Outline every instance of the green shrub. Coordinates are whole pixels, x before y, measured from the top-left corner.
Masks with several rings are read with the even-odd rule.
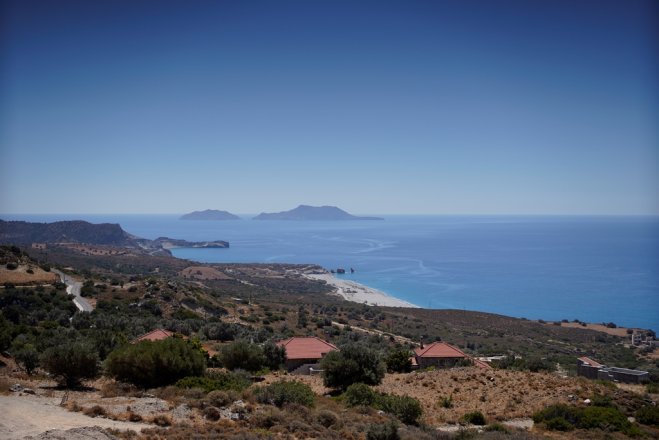
[[[229,391],[229,390],[238,391],[242,391],[251,385],[251,381],[247,375],[239,372],[216,372],[205,376],[189,376],[177,381],[175,386],[182,388],[192,389],[196,388],[208,393],[218,390]]]
[[[342,347],[340,351],[332,351],[323,357],[321,363],[321,367],[324,371],[323,375],[325,387],[345,389],[350,385],[354,383],[362,383],[370,385],[376,385],[382,382],[385,372],[385,366],[380,357],[379,353],[368,346],[363,344],[351,343]]]
[[[203,355],[185,340],[173,337],[160,341],[144,341],[137,344],[127,345],[111,352],[106,361],[105,365],[107,374],[115,379],[145,388],[159,387],[171,384],[187,376],[201,376],[206,368],[206,363]]]
[[[258,371],[264,368],[267,364],[267,360],[261,348],[257,345],[249,343],[245,341],[237,341],[222,347],[219,355],[220,363],[226,368],[230,370],[240,369],[252,372]]]
[[[379,395],[367,385],[362,383],[356,383],[349,386],[344,394],[346,403],[347,405],[352,407],[357,406],[370,406],[374,405]]]
[[[326,428],[339,425],[340,419],[338,415],[332,411],[328,410],[320,410],[316,417],[317,422],[322,426]]]
[[[449,409],[454,407],[453,402],[452,395],[448,396],[450,397],[444,397],[440,398],[439,403],[442,408],[444,408]]]
[[[394,415],[402,422],[409,425],[417,425],[420,418],[423,412],[420,402],[416,399],[409,396],[387,395],[381,395],[378,399],[377,406],[384,411]]]
[[[563,431],[570,431],[574,429],[574,425],[569,422],[563,417],[555,417],[550,419],[545,422],[546,428],[550,430]]]
[[[393,372],[406,373],[411,371],[412,367],[411,355],[408,350],[395,350],[390,352],[387,356],[385,360],[386,365],[389,372]]]
[[[618,409],[610,407],[588,407],[583,409],[581,419],[578,425],[579,428],[586,429],[600,429],[610,431],[624,431],[630,427],[631,425],[626,416],[619,411]]]
[[[659,406],[645,406],[636,411],[636,419],[641,423],[646,425],[659,426]]]
[[[547,429],[565,431],[575,428],[584,429],[598,429],[606,431],[622,431],[623,433],[632,434],[635,430],[633,426],[619,409],[611,406],[594,406],[582,408],[560,404],[558,405],[553,405],[533,415],[533,419],[535,423],[545,423]],[[601,401],[606,404],[606,399]]]
[[[46,349],[40,359],[41,366],[55,377],[59,378],[64,385],[68,387],[74,387],[80,384],[81,379],[91,379],[97,377],[99,372],[99,362],[98,355],[94,349],[89,345],[83,342],[77,342],[66,342],[60,345]]]
[[[479,411],[475,411],[465,414],[462,418],[462,420],[466,423],[481,426],[486,425],[486,420],[483,414]]]
[[[255,392],[255,396],[260,403],[273,404],[281,408],[284,404],[298,404],[309,407],[314,405],[315,395],[309,386],[303,383],[295,381],[279,381],[264,387],[257,388]]]
[[[657,394],[659,394],[659,383],[655,382],[651,382],[646,385],[646,389],[648,393]]]
[[[207,395],[207,399],[210,405],[217,407],[223,407],[228,405],[234,402],[240,398],[237,392],[233,390],[226,391],[222,390],[213,390]]]
[[[492,432],[503,432],[508,433],[509,429],[504,425],[500,423],[496,422],[486,426],[483,431]]]
[[[399,440],[398,427],[395,421],[391,420],[385,424],[371,424],[368,429],[366,435],[367,440]]]

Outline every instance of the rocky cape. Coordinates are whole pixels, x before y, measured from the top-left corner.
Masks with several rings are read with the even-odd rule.
[[[180,217],[180,220],[210,220],[214,221],[229,220],[238,220],[242,219],[238,216],[226,211],[208,209],[203,211],[195,211],[184,215]]]
[[[275,213],[262,213],[255,217],[254,220],[300,220],[305,221],[309,220],[318,221],[333,221],[356,220],[384,220],[383,218],[375,217],[365,217],[355,216],[335,206],[323,206],[317,207],[306,205],[301,205],[291,210]]]
[[[68,244],[75,243],[137,249],[152,254],[162,253],[171,255],[170,248],[229,248],[229,242],[220,240],[200,242],[191,242],[184,240],[161,237],[153,240],[137,237],[124,231],[119,224],[104,223],[100,224],[94,224],[81,220],[46,223],[34,223],[22,221],[8,221],[0,220],[0,243],[20,245],[29,245],[33,243],[62,244]]]

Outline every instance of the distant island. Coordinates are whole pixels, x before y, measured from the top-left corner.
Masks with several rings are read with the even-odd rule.
[[[184,215],[180,217],[180,220],[240,220],[241,218],[233,214],[226,211],[218,210],[214,210],[208,209],[203,211],[195,211]]]
[[[375,217],[365,217],[355,216],[335,206],[323,206],[317,207],[305,205],[301,205],[291,210],[275,213],[262,213],[255,217],[254,220],[301,220],[305,221],[309,220],[318,221],[332,221],[355,220],[384,220],[383,218]]]
[[[179,247],[184,248],[229,248],[229,243],[225,241],[190,242],[183,240],[162,237],[152,240],[137,237],[124,231],[119,224],[93,224],[82,220],[68,221],[61,221],[50,223],[34,223],[22,221],[6,221],[0,220],[0,243],[26,245],[37,243],[48,244],[84,244],[130,248],[153,255],[165,254],[171,255],[170,249]]]

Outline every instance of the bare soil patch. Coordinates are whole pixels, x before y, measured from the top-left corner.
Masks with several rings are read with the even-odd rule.
[[[203,280],[228,280],[233,279],[224,273],[212,267],[202,266],[191,266],[186,268],[179,272],[179,275],[183,277],[188,279]]]
[[[627,328],[623,327],[610,328],[606,326],[601,324],[597,324],[589,323],[584,326],[576,322],[567,322],[569,323],[562,322],[561,325],[562,327],[587,329],[596,331],[604,333],[615,336],[624,337],[628,337]],[[549,323],[546,325],[553,325],[553,323]]]
[[[11,270],[8,269],[4,266],[0,266],[0,284],[9,283],[17,285],[48,284],[58,281],[59,277],[55,273],[47,272],[35,265],[20,265],[17,269]],[[28,270],[34,272],[29,274]]]

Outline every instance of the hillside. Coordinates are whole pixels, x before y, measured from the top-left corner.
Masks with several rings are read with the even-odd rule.
[[[203,221],[210,220],[214,221],[231,220],[240,220],[241,218],[233,214],[226,211],[218,210],[214,210],[208,209],[203,211],[195,211],[181,216],[179,220],[198,220]]]
[[[292,210],[275,213],[262,213],[255,217],[254,220],[287,220],[310,221],[332,221],[355,220],[384,220],[383,218],[373,217],[361,217],[352,215],[337,207],[331,206],[326,206],[316,207],[305,205],[300,205]]]
[[[84,221],[61,221],[50,223],[34,223],[22,221],[6,221],[0,220],[0,243],[15,244],[48,243],[71,242],[118,246],[130,246],[134,244],[132,236],[126,232],[117,224],[94,224]]]
[[[177,247],[204,248],[229,248],[229,243],[221,240],[201,242],[189,242],[185,240],[162,237],[152,240],[136,237],[123,230],[119,224],[94,224],[84,221],[62,221],[51,223],[33,223],[22,221],[6,221],[0,220],[0,244],[30,245],[37,243],[42,245],[47,244],[53,244],[64,245],[79,249],[81,245],[102,246],[116,248],[101,250],[101,254],[111,255],[122,254],[129,250],[140,253],[171,255],[169,249]]]
[[[471,355],[505,354],[513,361],[492,370],[470,367],[387,374],[376,390],[391,395],[414,396],[423,408],[421,420],[428,428],[399,423],[401,439],[457,438],[430,434],[437,429],[456,429],[467,412],[482,411],[489,423],[500,421],[515,432],[516,417],[528,424],[530,415],[554,403],[571,405],[604,394],[630,416],[657,396],[643,394],[645,387],[629,390],[551,372],[559,365],[564,372],[574,365],[575,358],[584,354],[603,361],[632,366],[649,365],[635,351],[624,346],[624,338],[593,331],[478,312],[372,307],[346,301],[328,293],[333,290],[326,283],[310,280],[302,275],[322,271],[319,266],[283,264],[203,264],[166,256],[136,255],[125,249],[120,253],[108,254],[106,245],[73,247],[54,244],[30,249],[2,248],[5,260],[27,266],[57,266],[82,284],[81,293],[96,309],[91,313],[78,313],[60,284],[22,288],[10,286],[0,289],[0,350],[13,352],[29,345],[38,353],[63,343],[62,335],[87,341],[102,360],[125,343],[158,327],[200,342],[211,356],[238,341],[250,341],[252,347],[297,335],[316,335],[340,347],[347,343],[358,343],[383,355],[398,350],[410,350],[416,341],[442,340],[458,346]],[[100,414],[116,420],[140,420],[154,426],[139,438],[185,438],[233,433],[250,439],[255,432],[276,432],[283,438],[364,438],[364,433],[387,423],[393,416],[371,408],[346,406],[345,398],[330,398],[320,376],[295,377],[282,371],[261,372],[263,382],[250,385],[239,394],[227,389],[213,393],[173,386],[146,390],[132,388],[106,377],[90,384],[95,391],[71,391],[69,409],[91,415]],[[308,384],[316,395],[314,408],[295,405],[278,408],[259,398],[259,388],[283,380]],[[4,360],[11,368],[0,367],[0,387],[18,382],[36,390],[35,404],[55,395],[59,403],[66,390],[56,390],[52,378],[39,371],[35,377],[16,372],[15,361]],[[225,408],[240,399],[242,419],[235,420]],[[596,431],[575,431],[566,438],[601,438]],[[509,438],[534,439],[542,427]],[[4,402],[11,407],[16,399],[26,400],[17,394]],[[210,368],[209,378],[225,376]],[[209,408],[211,399],[218,400],[218,410]],[[171,425],[167,430],[154,427],[162,422]],[[209,360],[215,367],[221,356]],[[54,387],[43,388],[46,380]],[[624,438],[616,432],[612,438]]]

